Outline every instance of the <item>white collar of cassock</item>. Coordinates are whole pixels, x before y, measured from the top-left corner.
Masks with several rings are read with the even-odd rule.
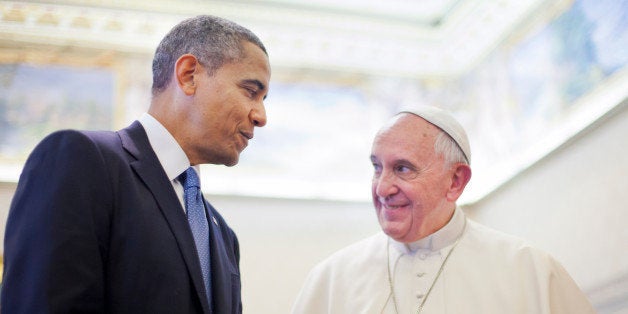
[[[439,251],[444,248],[453,244],[463,231],[466,217],[460,208],[456,207],[454,214],[448,223],[443,227],[434,233],[415,242],[407,243],[398,242],[389,237],[392,248],[393,247],[403,254],[408,254],[420,250]]]

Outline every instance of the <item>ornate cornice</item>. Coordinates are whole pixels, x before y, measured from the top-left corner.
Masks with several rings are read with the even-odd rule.
[[[310,11],[287,6],[264,5],[264,1],[251,2],[203,1],[179,1],[174,4],[170,1],[109,1],[106,5],[94,0],[49,2],[0,2],[0,43],[7,45],[34,44],[95,49],[125,53],[150,54],[163,36],[172,26],[184,18],[198,14],[211,14],[226,17],[250,28],[260,36],[268,48],[272,64],[276,68],[306,68],[411,77],[456,75],[471,67],[518,25],[535,13],[558,7],[557,2],[548,0],[504,1],[461,0],[445,19],[435,23],[414,23],[407,19],[383,19],[376,16],[343,14],[330,11]]]

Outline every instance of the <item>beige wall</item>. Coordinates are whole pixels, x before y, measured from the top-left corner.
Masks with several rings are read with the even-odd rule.
[[[601,313],[628,313],[628,231],[628,101],[624,101],[609,115],[541,161],[519,175],[504,186],[467,210],[474,219],[499,230],[524,237],[555,256],[589,295]],[[612,310],[621,308],[621,312]]]

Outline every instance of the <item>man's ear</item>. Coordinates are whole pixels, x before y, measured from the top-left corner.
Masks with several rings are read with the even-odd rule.
[[[198,73],[198,68],[200,64],[198,60],[194,55],[188,54],[184,54],[176,61],[175,66],[175,78],[179,88],[188,96],[194,95],[196,88],[195,77]]]
[[[447,192],[447,199],[452,202],[455,202],[460,196],[463,192],[467,184],[471,178],[471,168],[467,164],[459,163],[455,165],[451,175],[451,184]]]

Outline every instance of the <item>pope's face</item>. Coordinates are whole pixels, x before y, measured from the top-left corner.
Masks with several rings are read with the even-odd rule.
[[[223,65],[210,76],[204,69],[196,77],[198,85],[193,100],[193,104],[189,110],[185,121],[187,132],[187,153],[192,164],[209,163],[231,166],[237,164],[240,154],[247,146],[249,140],[254,137],[254,127],[263,127],[266,123],[266,115],[263,102],[268,91],[270,76],[270,66],[266,54],[257,46],[246,41],[243,45],[245,57],[241,60]]]
[[[450,218],[453,213],[453,208],[448,207],[446,203],[446,194],[451,181],[451,169],[446,169],[443,157],[434,153],[434,142],[439,129],[421,118],[411,114],[401,114],[376,135],[372,148],[371,159],[374,169],[372,184],[372,197],[378,220],[383,231],[395,240],[406,243],[418,240],[440,229]]]

